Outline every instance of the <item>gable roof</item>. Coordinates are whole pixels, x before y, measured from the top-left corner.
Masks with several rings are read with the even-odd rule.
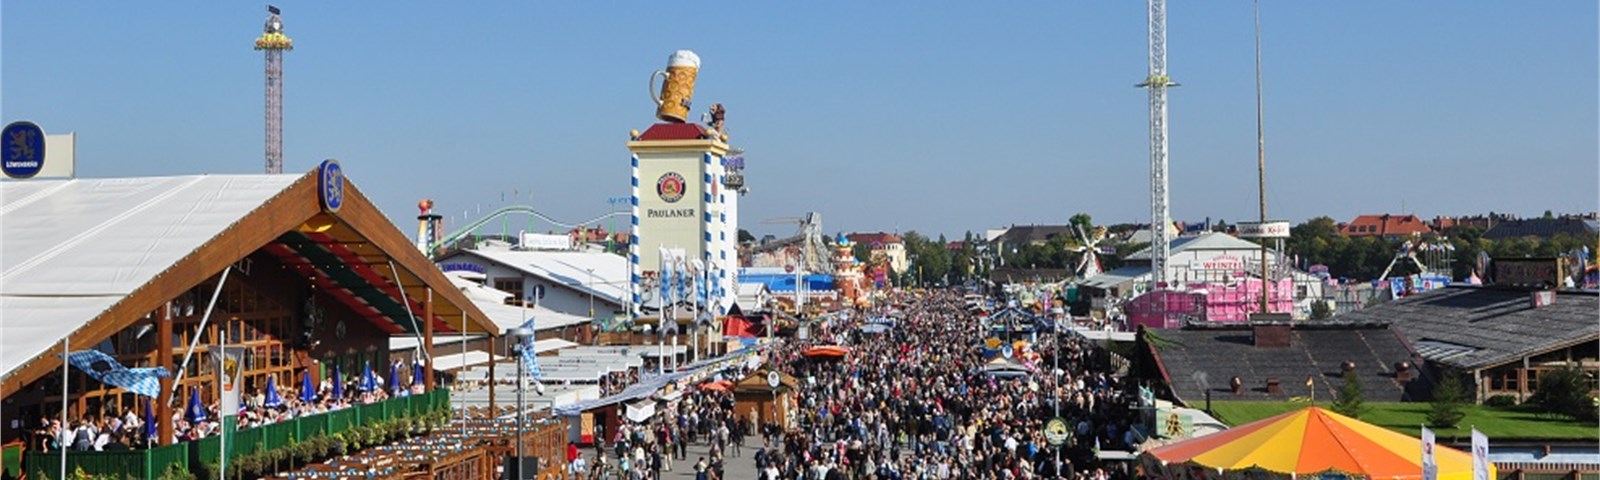
[[[1075,239],[1076,233],[1071,225],[1027,225],[1023,226],[1012,226],[994,240],[997,243],[1006,244],[1043,243],[1063,235]]]
[[[1170,254],[1174,255],[1189,251],[1214,250],[1259,250],[1260,246],[1255,243],[1241,239],[1225,233],[1215,232],[1210,232],[1195,236],[1174,238],[1169,244]],[[1128,256],[1127,260],[1150,260],[1151,249],[1147,247]]]
[[[439,261],[444,262],[458,255],[470,255],[485,259],[565,287],[586,295],[592,293],[601,300],[616,305],[623,305],[630,285],[628,281],[628,262],[623,256],[607,253],[564,251],[516,250],[489,248],[462,250]],[[591,280],[590,270],[594,271]]]
[[[501,330],[483,316],[347,179],[342,210],[324,213],[317,192],[317,175],[316,170],[300,175],[203,175],[133,178],[0,181],[0,258],[0,318],[5,318],[4,335],[0,335],[0,396],[7,395],[61,364],[58,356],[49,354],[67,339],[69,347],[94,345],[259,250],[289,260],[322,289],[370,320],[395,316],[382,307],[421,317],[428,288],[438,293],[433,303],[436,329],[446,333],[460,330],[459,316],[466,314],[472,332],[498,334]],[[394,262],[395,268],[376,268],[363,258],[371,256]],[[390,317],[384,330],[413,328]],[[366,249],[358,255],[347,245],[359,243]],[[324,260],[321,268],[306,258],[308,254]],[[329,271],[327,262],[349,266]]]
[[[1383,325],[1344,325],[1320,328],[1302,324],[1291,330],[1291,342],[1289,347],[1255,347],[1252,342],[1252,332],[1249,326],[1234,325],[1220,328],[1191,328],[1158,330],[1161,347],[1154,350],[1175,396],[1191,404],[1204,399],[1207,387],[1217,399],[1281,400],[1307,395],[1306,378],[1314,378],[1321,397],[1332,398],[1341,381],[1340,365],[1347,360],[1355,363],[1368,401],[1402,401],[1403,389],[1393,379],[1393,363],[1413,360],[1411,351],[1401,336]],[[1229,383],[1232,376],[1240,377],[1245,392],[1236,398],[1231,392]],[[1264,391],[1268,378],[1277,378],[1282,389],[1280,394],[1272,395]],[[1204,371],[1208,385],[1203,386],[1197,375]]]
[[[1532,308],[1529,291],[1484,287],[1450,286],[1336,316],[1327,321],[1337,323],[1388,322],[1408,338],[1428,360],[1464,369],[1484,368],[1518,360],[1525,355],[1534,355],[1579,343],[1599,340],[1600,298],[1595,292],[1558,291],[1552,304],[1538,308]]]
[[[1538,218],[1504,221],[1495,224],[1482,234],[1485,239],[1499,239],[1529,236],[1542,237],[1550,237],[1558,233],[1565,233],[1571,235],[1579,235],[1600,232],[1600,221],[1592,219],[1574,218]]]
[[[1387,236],[1408,236],[1414,234],[1423,234],[1432,232],[1432,228],[1425,222],[1414,215],[1373,214],[1375,215],[1361,215],[1340,228],[1341,233],[1347,236],[1383,235]]]
[[[896,243],[903,243],[903,239],[899,236],[891,233],[878,232],[876,233],[852,233],[845,236],[851,243],[863,243],[873,248],[877,248],[886,245]]]

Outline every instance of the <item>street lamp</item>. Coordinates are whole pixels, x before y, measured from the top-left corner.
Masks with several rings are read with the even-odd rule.
[[[524,363],[521,356],[533,354],[524,349],[523,342],[534,335],[534,330],[522,327],[507,329],[506,334],[508,341],[507,347],[511,350],[513,356],[517,358],[517,400],[516,423],[516,468],[518,480],[525,479],[523,468],[524,405]]]

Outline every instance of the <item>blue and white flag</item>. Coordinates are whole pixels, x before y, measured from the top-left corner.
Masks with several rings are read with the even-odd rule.
[[[97,350],[85,350],[67,354],[68,363],[100,382],[122,388],[131,392],[153,398],[160,394],[160,378],[168,378],[171,374],[161,367],[143,368],[127,368],[105,353]]]
[[[529,376],[535,380],[542,381],[543,377],[542,370],[537,361],[537,353],[534,346],[534,335],[529,335],[523,339],[520,345],[521,352],[520,359]],[[534,326],[535,320],[531,317],[527,322],[520,326],[531,331],[536,331]]]

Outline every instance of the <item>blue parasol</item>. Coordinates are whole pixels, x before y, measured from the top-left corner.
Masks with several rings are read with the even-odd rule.
[[[266,389],[262,406],[268,408],[276,408],[283,405],[283,400],[275,385],[275,375],[270,375],[268,378]]]
[[[303,373],[299,399],[304,403],[311,403],[315,401],[315,392],[314,385],[311,379],[309,369]]]
[[[154,400],[147,400],[145,405],[144,418],[144,431],[147,441],[156,437],[157,433],[157,427],[151,405]]]
[[[398,371],[401,368],[399,362],[391,363],[391,368],[389,373],[388,384],[389,390],[392,395],[398,395],[401,388],[398,379]]]
[[[333,382],[333,390],[332,394],[335,399],[342,399],[344,396],[344,380],[342,376],[342,367],[336,364]]]
[[[420,363],[415,363],[413,370],[412,384],[414,385],[423,383],[424,376],[424,372],[423,367]]]
[[[201,404],[196,388],[191,387],[189,406],[185,410],[185,418],[191,423],[198,423],[207,419],[207,412]]]
[[[366,362],[364,365],[364,371],[360,386],[360,390],[363,392],[371,392],[377,390],[377,380],[371,369],[370,362]]]

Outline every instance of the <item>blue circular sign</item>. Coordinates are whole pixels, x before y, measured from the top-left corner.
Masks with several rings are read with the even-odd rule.
[[[342,168],[338,161],[333,159],[327,159],[318,167],[318,188],[319,196],[323,209],[331,213],[339,211],[345,197],[345,181]]]
[[[7,125],[0,133],[0,168],[7,177],[22,179],[31,178],[39,173],[45,161],[45,135],[41,128],[32,122],[18,121]]]

